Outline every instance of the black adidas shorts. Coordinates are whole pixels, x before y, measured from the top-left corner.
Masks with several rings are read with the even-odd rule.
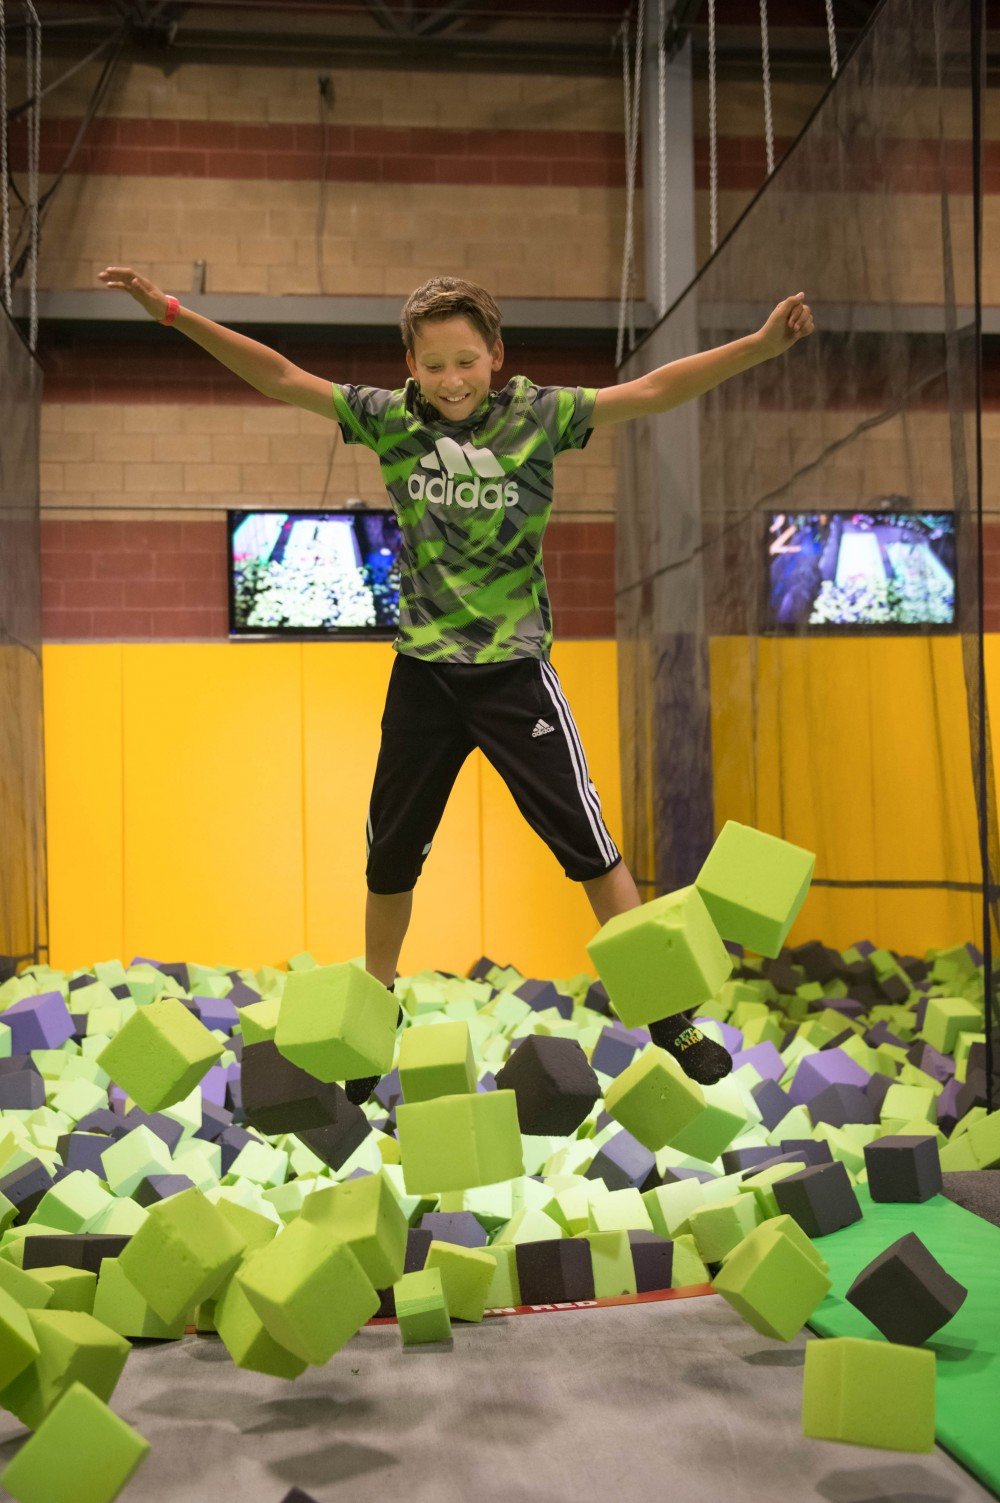
[[[603,821],[599,796],[590,777],[581,741],[555,670],[549,663],[527,656],[496,664],[432,663],[396,652],[381,724],[382,736],[367,821],[367,886],[373,893],[388,894],[410,890],[415,886],[459,771],[470,752],[478,746],[506,783],[525,819],[550,848],[571,880],[584,881],[601,875],[615,867],[622,858]]]

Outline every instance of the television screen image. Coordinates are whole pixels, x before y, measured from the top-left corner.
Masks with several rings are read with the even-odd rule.
[[[767,629],[779,631],[804,630],[946,630],[955,626],[955,518],[953,512],[848,512],[771,513],[767,531],[769,574]]]
[[[386,509],[310,513],[271,511],[229,512],[230,635],[326,635],[387,636],[398,627],[400,532],[394,514]]]

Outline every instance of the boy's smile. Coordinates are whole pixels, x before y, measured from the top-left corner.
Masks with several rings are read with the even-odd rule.
[[[498,340],[491,351],[474,325],[464,315],[426,321],[414,331],[414,350],[406,353],[407,367],[419,385],[422,396],[442,415],[454,420],[470,417],[489,394],[491,375],[502,367],[504,356],[502,341]]]

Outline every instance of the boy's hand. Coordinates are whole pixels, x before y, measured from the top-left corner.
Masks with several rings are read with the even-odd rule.
[[[811,310],[805,302],[805,292],[800,292],[779,303],[760,330],[758,336],[767,358],[782,354],[800,339],[814,332],[814,326]]]
[[[110,266],[97,275],[107,288],[120,288],[128,292],[151,316],[160,322],[166,315],[168,308],[166,295],[151,282],[128,267]]]

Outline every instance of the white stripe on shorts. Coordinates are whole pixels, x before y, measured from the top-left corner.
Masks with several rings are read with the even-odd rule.
[[[550,663],[539,659],[543,681],[551,699],[571,752],[578,791],[600,853],[611,864],[619,858],[619,853],[604,824],[601,814],[601,803],[590,777],[581,740],[557,675]]]

